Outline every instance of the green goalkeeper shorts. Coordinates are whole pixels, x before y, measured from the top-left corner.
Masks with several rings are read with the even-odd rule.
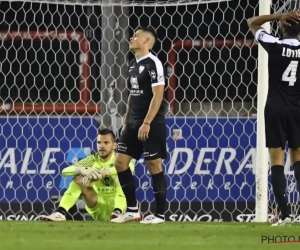
[[[94,220],[94,221],[98,221],[105,222],[110,221],[110,216],[112,212],[114,209],[115,201],[115,197],[107,197],[103,198],[103,196],[97,195],[98,197],[98,202],[96,206],[92,208],[87,208],[89,207],[85,206],[86,211],[91,215]]]

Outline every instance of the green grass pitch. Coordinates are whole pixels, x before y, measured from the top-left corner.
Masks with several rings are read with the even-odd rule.
[[[278,249],[282,250],[287,249],[300,249],[300,243],[268,244],[266,241],[262,243],[262,236],[277,237],[292,236],[299,240],[300,232],[298,223],[289,227],[270,227],[270,224],[243,223],[216,223],[194,222],[168,222],[164,224],[156,225],[144,225],[137,223],[118,224],[91,222],[72,222],[74,221],[54,223],[52,222],[32,221],[0,221],[0,237],[0,250],[112,250],[188,250],[192,249],[211,250],[238,250],[242,249],[257,250]]]

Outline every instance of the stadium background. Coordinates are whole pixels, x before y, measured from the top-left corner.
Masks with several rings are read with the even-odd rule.
[[[137,27],[150,25],[157,30],[158,40],[153,52],[164,62],[169,84],[171,74],[168,54],[175,41],[204,39],[218,41],[219,47],[183,49],[179,50],[175,68],[178,87],[175,92],[175,110],[170,109],[168,113],[168,147],[170,154],[164,164],[170,186],[168,194],[169,207],[167,216],[169,220],[186,220],[252,221],[255,202],[255,183],[254,172],[256,138],[255,125],[257,82],[257,47],[251,43],[253,37],[248,31],[246,19],[258,14],[258,1],[234,1],[195,5],[164,7],[127,7],[128,18],[122,17],[118,27],[127,37],[116,35],[113,42],[106,36],[102,36],[103,8],[96,6],[71,6],[35,3],[11,2],[2,1],[0,15],[1,46],[0,51],[0,101],[2,105],[0,109],[0,176],[1,180],[0,195],[1,219],[37,219],[40,214],[51,212],[55,201],[64,191],[70,179],[61,179],[60,171],[69,164],[86,156],[94,150],[97,128],[113,123],[111,117],[116,115],[116,128],[120,126],[120,118],[124,113],[126,94],[124,80],[118,74],[126,78],[125,62],[116,58],[116,53],[127,54],[127,41]],[[39,109],[41,103],[80,103],[80,70],[81,56],[78,42],[53,42],[28,39],[7,39],[6,35],[15,31],[25,31],[29,33],[36,30],[40,32],[66,30],[83,33],[89,44],[90,56],[90,98],[88,105],[95,106],[95,111],[64,110],[60,111],[45,108]],[[149,176],[143,168],[142,160],[137,166],[138,198],[145,212],[153,198]],[[112,82],[117,111],[115,115],[108,104],[109,98],[109,86]],[[294,202],[296,194],[293,181],[289,180],[289,199]],[[33,108],[14,110],[12,103],[30,104]],[[103,35],[110,35],[117,26],[110,24]],[[103,62],[103,55],[110,44],[112,48]],[[166,91],[166,98],[173,103],[170,97],[170,86]],[[245,46],[238,45],[238,41],[250,40]],[[104,69],[105,65],[112,65],[112,71]],[[174,139],[177,132],[184,139]],[[115,7],[116,13],[122,13],[121,8]],[[101,112],[96,108],[101,102]],[[291,173],[287,163],[287,175]],[[132,59],[132,54],[128,53],[128,59]],[[270,203],[274,202],[271,194]]]

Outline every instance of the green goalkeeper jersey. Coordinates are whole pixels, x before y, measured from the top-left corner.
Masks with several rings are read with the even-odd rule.
[[[109,169],[110,175],[105,176],[100,180],[95,182],[93,186],[94,190],[101,196],[105,199],[110,197],[115,196],[115,206],[118,207],[118,203],[124,203],[125,198],[121,187],[117,177],[117,172],[114,166],[115,157],[114,153],[109,160],[105,162],[102,162],[100,157],[98,153],[89,156],[79,161],[73,165],[63,169],[62,174],[65,177],[74,175],[74,172],[77,167],[92,167],[102,169]],[[130,162],[129,167],[134,174],[135,166],[133,162]]]

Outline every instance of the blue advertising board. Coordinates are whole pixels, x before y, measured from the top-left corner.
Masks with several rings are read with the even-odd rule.
[[[97,122],[93,118],[46,117],[47,116],[35,117],[20,116],[18,117],[0,117],[0,179],[1,183],[0,190],[0,203],[6,203],[45,202],[49,200],[51,196],[59,194],[59,186],[61,179],[61,170],[69,165],[67,161],[76,161],[76,152],[81,157],[85,157],[84,152],[88,155],[92,145],[95,144],[95,140],[97,133]]]
[[[256,118],[173,118],[169,117],[167,121],[167,136],[168,157],[163,162],[164,169],[167,179],[169,188],[167,197],[170,202],[204,201],[215,202],[221,201],[231,202],[235,201],[248,202],[255,202],[255,194]],[[94,152],[96,148],[97,123],[93,118],[67,117],[22,117],[0,117],[0,203],[48,202],[53,195],[62,195],[72,178],[63,178],[60,174],[62,169],[76,161],[81,159]],[[147,171],[142,157],[136,166],[137,199],[141,202],[154,200],[150,175]],[[293,200],[296,195],[292,177],[289,183],[289,197]],[[287,162],[286,173],[289,176],[293,172]]]

